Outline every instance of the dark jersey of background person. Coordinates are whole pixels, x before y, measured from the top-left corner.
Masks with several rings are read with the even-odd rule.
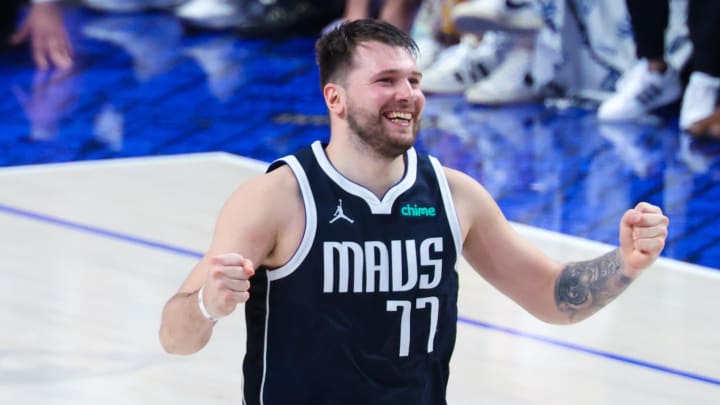
[[[341,175],[330,163],[319,141],[311,146],[271,164],[269,172],[284,164],[290,167],[297,179],[305,208],[305,230],[298,250],[286,265],[270,271],[260,268],[254,276],[246,309],[248,339],[244,367],[244,399],[247,404],[374,404],[444,404],[451,356],[456,334],[458,280],[455,265],[461,246],[460,228],[443,170],[435,159],[418,154],[412,148],[405,154],[406,168],[403,178],[381,198]]]

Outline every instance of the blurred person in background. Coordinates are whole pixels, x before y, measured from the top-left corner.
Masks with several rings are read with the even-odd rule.
[[[62,69],[69,69],[73,63],[73,48],[67,32],[63,18],[63,11],[60,2],[49,0],[34,0],[28,5],[26,14],[18,21],[18,16],[26,5],[24,1],[16,0],[2,0],[0,4],[0,35],[3,45],[19,46],[25,43],[29,44],[35,65],[42,70],[54,67]]]
[[[542,101],[553,106],[597,105],[612,95],[619,77],[635,63],[635,49],[624,0],[607,0],[589,3],[578,0],[471,0],[453,3],[450,14],[451,21],[461,38],[460,43],[438,54],[431,65],[423,68],[423,90],[430,93],[463,94],[467,101],[474,104],[499,105],[531,101]],[[688,59],[690,44],[677,19],[673,17],[668,32],[669,43],[673,45],[669,52],[672,61]],[[686,0],[677,0],[673,3],[681,3]]]
[[[636,121],[654,110],[681,100],[679,123],[680,129],[696,134],[701,134],[708,128],[705,124],[716,108],[720,86],[720,49],[716,41],[720,36],[720,2],[713,0],[687,0],[686,24],[692,46],[692,54],[689,60],[691,73],[684,93],[679,72],[684,66],[668,62],[666,32],[672,14],[671,6],[679,1],[626,0],[636,46],[637,62],[618,83],[616,93],[599,107],[598,116],[601,121]]]
[[[412,27],[415,15],[422,0],[346,0],[345,2],[343,14],[339,20],[333,24],[337,24],[342,21],[350,21],[367,18],[376,18],[389,23],[408,32]]]
[[[531,60],[535,37],[544,24],[539,10],[532,1],[516,0],[509,2],[502,0],[472,0],[470,1],[449,1],[443,2],[440,27],[451,26],[460,41],[437,54],[432,64],[423,68],[424,77],[421,88],[428,93],[443,94],[463,94],[468,102],[493,105],[529,101],[536,97],[529,75]]]
[[[708,117],[692,124],[688,129],[688,132],[693,135],[700,136],[704,136],[714,138],[720,140],[720,106],[716,107],[714,113]]]

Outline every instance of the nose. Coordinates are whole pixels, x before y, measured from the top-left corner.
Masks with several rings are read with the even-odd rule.
[[[420,91],[408,80],[399,80],[396,89],[396,98],[399,100],[407,100],[409,101],[413,99],[416,91]]]

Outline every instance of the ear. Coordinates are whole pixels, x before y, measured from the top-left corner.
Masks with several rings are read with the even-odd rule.
[[[343,119],[346,112],[346,93],[343,87],[334,83],[327,83],[323,89],[323,93],[328,110],[330,111],[331,115],[336,115]]]

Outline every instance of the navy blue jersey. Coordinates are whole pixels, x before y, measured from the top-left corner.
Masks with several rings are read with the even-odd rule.
[[[406,168],[403,178],[380,199],[367,189],[343,177],[330,163],[321,144],[315,141],[311,146],[271,164],[270,170],[286,163],[292,170],[300,187],[305,210],[305,229],[299,247],[289,262],[276,270],[258,269],[251,280],[250,299],[245,305],[248,339],[244,364],[244,402],[253,405],[373,405],[392,404],[399,405],[444,404],[449,372],[449,363],[456,335],[458,281],[455,266],[461,247],[459,224],[443,170],[435,158],[420,155],[412,148],[406,154]]]

